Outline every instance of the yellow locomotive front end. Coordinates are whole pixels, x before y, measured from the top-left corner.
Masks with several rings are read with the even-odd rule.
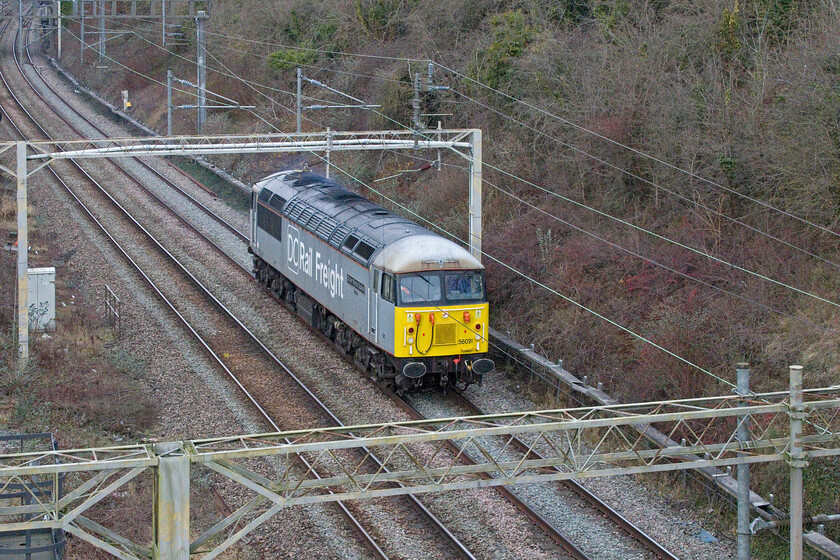
[[[488,353],[488,342],[486,336],[489,305],[485,302],[480,304],[431,307],[430,306],[395,308],[395,338],[395,355],[401,358],[449,356],[455,354],[468,358],[473,354]]]
[[[489,311],[484,285],[484,270],[447,270],[443,269],[397,275],[398,300],[394,312],[394,355],[406,364],[403,370],[407,376],[421,376],[428,372],[439,374],[441,384],[452,383],[463,385],[481,381],[483,375],[493,370],[493,362],[487,358],[489,347],[488,339]]]

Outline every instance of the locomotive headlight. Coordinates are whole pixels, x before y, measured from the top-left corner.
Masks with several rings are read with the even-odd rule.
[[[413,337],[409,337],[408,339],[408,343],[411,344],[415,343],[414,342],[414,338]]]

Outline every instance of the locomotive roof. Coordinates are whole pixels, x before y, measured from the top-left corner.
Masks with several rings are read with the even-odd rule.
[[[264,202],[279,210],[288,218],[336,248],[341,248],[351,256],[367,265],[369,262],[391,272],[398,273],[445,269],[484,269],[479,261],[459,245],[436,234],[412,221],[391,212],[379,205],[346,189],[331,179],[308,172],[286,171],[269,176],[254,185],[254,190]],[[365,243],[375,249],[364,257],[364,251],[349,252],[346,245],[353,238],[359,238],[361,247]],[[270,203],[262,189],[274,194]]]

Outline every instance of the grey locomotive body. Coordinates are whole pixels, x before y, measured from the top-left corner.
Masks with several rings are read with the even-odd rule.
[[[368,373],[403,390],[424,386],[454,384],[464,386],[477,381],[493,369],[493,362],[486,358],[488,314],[482,265],[461,247],[401,217],[321,176],[294,170],[269,176],[254,185],[251,210],[251,245],[256,279],[269,291],[324,334]]]

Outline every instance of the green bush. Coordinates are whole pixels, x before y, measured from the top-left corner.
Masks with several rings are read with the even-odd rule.
[[[404,4],[404,0],[355,0],[354,4],[355,18],[357,22],[370,37],[378,41],[388,41],[406,33],[402,15]]]
[[[494,88],[498,88],[509,82],[512,74],[514,61],[524,54],[529,44],[535,40],[537,34],[533,26],[529,25],[521,10],[516,10],[494,15],[490,19],[493,40],[487,48],[476,53],[472,66],[472,74],[474,78]]]
[[[282,71],[299,66],[310,65],[317,61],[317,53],[310,50],[285,49],[269,55],[268,62],[270,66],[278,70]]]

